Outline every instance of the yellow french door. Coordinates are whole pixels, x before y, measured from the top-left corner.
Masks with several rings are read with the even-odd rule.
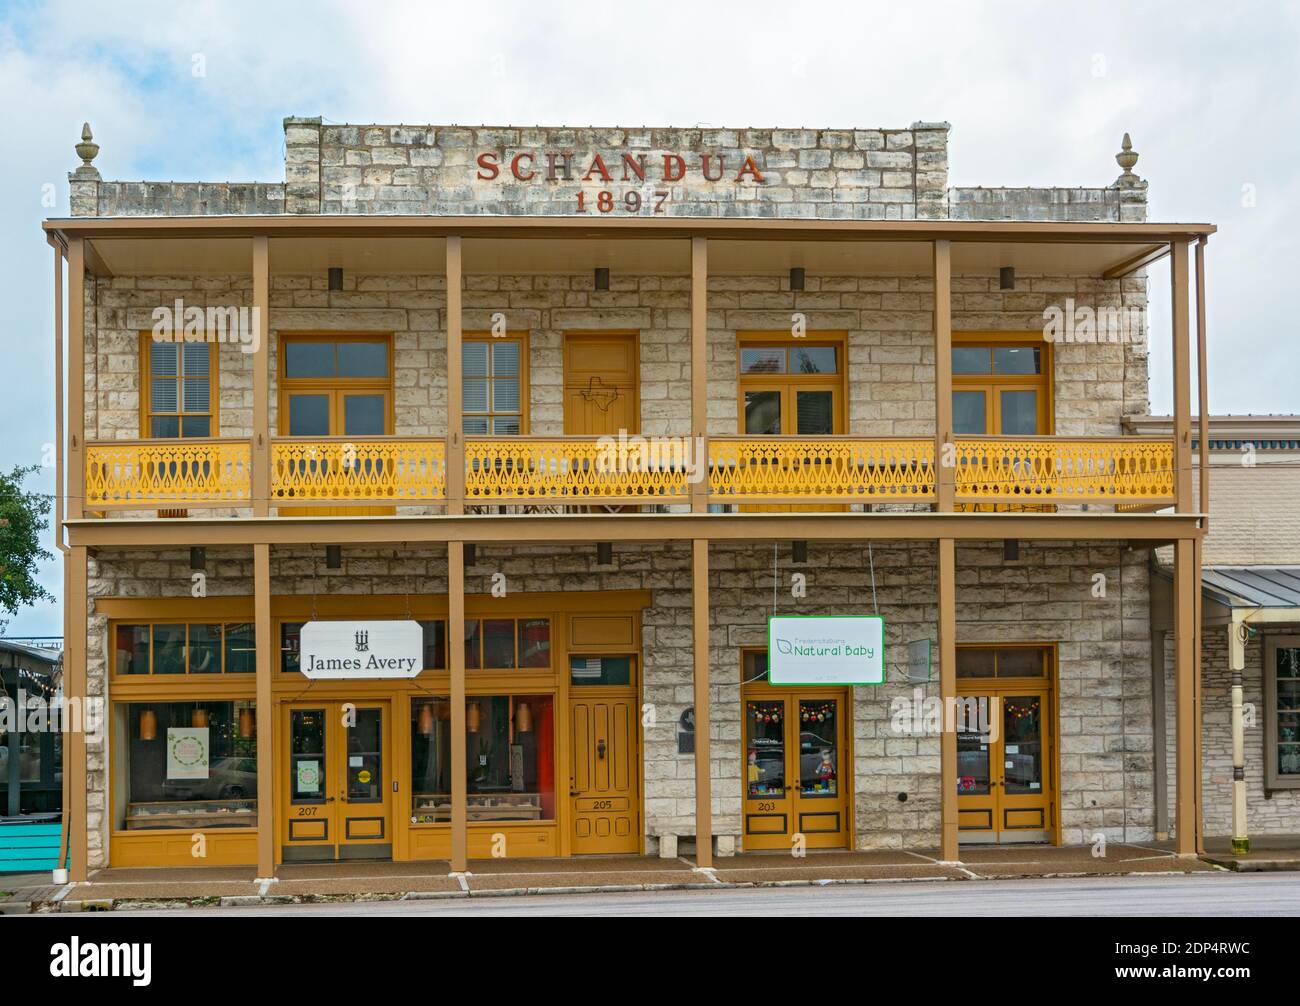
[[[956,710],[958,759],[957,781],[960,838],[964,842],[1002,843],[1052,840],[1056,831],[1057,793],[1053,694],[1051,680],[1052,653],[1047,648],[1031,646],[965,647],[958,649],[958,700]]]
[[[388,702],[321,702],[288,704],[283,711],[280,767],[286,812],[282,814],[281,853],[284,860],[328,860],[358,858],[392,858],[392,774],[390,709]]]
[[[641,851],[639,707],[637,683],[637,662],[633,655],[571,659],[571,687],[569,703],[570,745],[569,793],[572,825],[571,846],[573,854],[606,853],[637,853]]]
[[[744,659],[745,683],[742,688],[742,729],[746,756],[743,785],[744,849],[749,850],[778,849],[790,852],[801,835],[804,848],[843,848],[850,844],[852,832],[849,812],[852,778],[847,749],[849,722],[847,690],[831,688],[799,689],[776,688],[754,679],[766,674],[766,653],[748,650]]]

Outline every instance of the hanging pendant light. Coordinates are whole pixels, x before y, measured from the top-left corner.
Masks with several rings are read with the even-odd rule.
[[[521,701],[517,706],[515,722],[517,732],[522,733],[526,733],[532,731],[532,713],[529,704],[525,701]]]
[[[468,733],[477,733],[481,725],[481,712],[479,703],[475,702],[471,702],[467,705],[466,718],[466,729]]]
[[[209,726],[209,711],[200,707],[196,707],[193,711],[191,717],[191,726],[194,728],[205,728]]]
[[[240,709],[239,716],[239,736],[243,739],[249,739],[254,736],[255,730],[255,718],[253,709],[247,706]]]
[[[432,733],[434,721],[434,712],[432,703],[425,703],[421,705],[419,714],[418,725],[419,732],[424,735],[428,735]]]
[[[157,720],[156,713],[152,708],[141,711],[139,722],[139,739],[143,741],[152,741],[156,739],[157,735]]]

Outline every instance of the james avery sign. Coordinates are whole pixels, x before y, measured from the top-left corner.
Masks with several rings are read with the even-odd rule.
[[[791,616],[769,617],[769,682],[774,685],[803,685],[884,684],[884,632],[882,616],[838,617]]]
[[[314,621],[303,624],[300,640],[300,669],[306,677],[318,679],[405,678],[419,674],[423,668],[423,630],[417,621]]]

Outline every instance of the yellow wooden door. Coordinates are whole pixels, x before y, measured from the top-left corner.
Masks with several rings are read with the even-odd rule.
[[[794,802],[787,738],[789,701],[784,696],[758,694],[742,701],[746,758],[744,787],[744,847],[746,851],[769,849],[790,850],[791,837],[796,830]]]
[[[794,824],[808,848],[827,848],[844,847],[849,829],[847,818],[848,796],[853,780],[845,772],[846,701],[843,692],[822,690],[793,694],[788,701],[788,713],[791,717],[788,735],[791,741]]]
[[[282,721],[280,770],[285,796],[281,830],[281,854],[284,861],[392,857],[392,792],[391,731],[388,703],[315,702],[285,706]]]
[[[958,804],[960,836],[963,842],[1003,843],[1049,841],[1054,833],[1056,792],[1050,692],[1045,686],[988,687],[987,694],[965,696],[958,702]]]
[[[575,854],[598,853],[636,853],[640,851],[640,821],[637,783],[639,768],[638,720],[635,699],[630,696],[598,696],[579,693],[570,701],[571,751],[570,793],[573,825],[572,850]]]
[[[631,434],[639,432],[639,357],[638,340],[635,333],[566,333],[564,341],[564,434],[575,436],[617,436],[621,430]]]

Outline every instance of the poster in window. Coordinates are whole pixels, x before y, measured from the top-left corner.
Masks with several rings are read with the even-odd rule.
[[[209,728],[184,728],[170,727],[167,733],[167,780],[206,780],[209,776]]]

